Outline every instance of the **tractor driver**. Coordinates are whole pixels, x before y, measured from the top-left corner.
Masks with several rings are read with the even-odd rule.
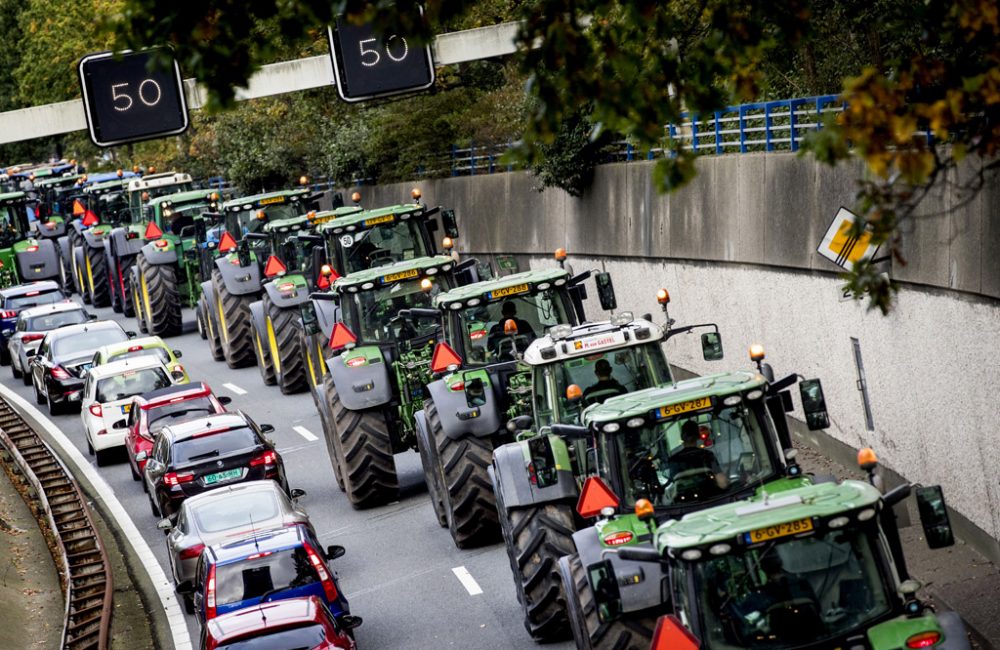
[[[602,358],[597,361],[594,366],[594,371],[598,381],[583,391],[583,399],[588,405],[594,401],[602,401],[606,398],[624,394],[628,392],[626,388],[616,379],[612,375],[613,370],[610,362]]]
[[[667,463],[670,477],[674,478],[683,473],[701,470],[711,474],[714,483],[718,490],[725,490],[729,485],[728,477],[723,473],[713,451],[697,446],[701,439],[701,428],[693,418],[682,423],[681,432],[682,448],[670,456]]]
[[[530,340],[534,340],[535,336],[533,329],[527,321],[516,316],[517,310],[516,304],[511,300],[505,300],[501,307],[501,318],[499,322],[492,327],[489,333],[489,344],[492,349],[505,336],[505,324],[507,320],[513,320],[517,327],[517,332],[518,336],[528,336]]]

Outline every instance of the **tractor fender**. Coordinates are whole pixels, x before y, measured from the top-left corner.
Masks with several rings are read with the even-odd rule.
[[[17,265],[20,276],[24,282],[54,278],[60,275],[59,254],[54,241],[47,239],[37,239],[33,241],[37,247],[36,251],[17,250],[18,246],[14,248],[16,255]]]
[[[295,281],[302,276],[294,276],[291,278],[283,278],[277,281],[273,281],[264,283],[263,287],[273,304],[282,309],[287,309],[295,307],[309,300],[309,289],[307,284]],[[278,290],[278,285],[284,282],[296,282],[296,289],[293,293],[283,293]]]
[[[212,281],[205,281],[201,283],[201,292],[205,299],[205,303],[209,313],[203,315],[204,317],[209,318],[213,317],[217,308],[216,303],[216,298]]]
[[[253,262],[250,266],[244,267],[231,263],[228,256],[222,256],[214,260],[216,269],[220,272],[223,281],[230,295],[243,295],[259,293],[261,288],[261,277],[259,265]]]
[[[68,264],[71,262],[72,251],[71,251],[69,238],[68,236],[64,236],[57,239],[58,247],[60,253],[64,261]]]
[[[353,410],[362,410],[388,403],[392,398],[393,391],[389,375],[389,367],[379,349],[373,346],[360,347],[327,359],[327,367],[342,403],[347,408]],[[367,357],[370,362],[354,367],[348,367],[345,362],[345,357],[356,358],[360,353]],[[373,363],[377,356],[378,361]]]
[[[83,238],[88,248],[103,248],[103,243],[107,233],[100,235],[95,234],[92,228],[82,231]]]
[[[86,268],[85,261],[85,254],[83,246],[75,246],[72,251],[73,257],[73,262],[78,273],[85,273],[84,269]]]
[[[967,632],[964,624],[959,614],[953,611],[941,612],[936,614],[937,621],[943,632],[944,641],[940,645],[936,646],[942,650],[970,650],[970,645]]]
[[[110,241],[116,256],[121,257],[138,254],[146,242],[140,238],[128,239],[128,229],[120,227],[113,229],[106,239]]]
[[[81,218],[76,218],[72,221],[71,226],[82,239],[83,233],[88,227],[83,225]]]
[[[527,440],[523,440],[502,445],[494,450],[492,470],[495,491],[501,495],[503,504],[508,508],[531,506],[558,501],[577,500],[578,496],[577,484],[569,467],[562,468],[557,463],[557,483],[539,489],[531,480],[529,472],[530,453]],[[547,436],[551,445],[556,441],[565,448],[565,442],[554,436]]]
[[[53,218],[43,219],[39,221],[33,222],[32,227],[38,238],[55,239],[66,235],[66,221],[58,217]],[[45,228],[42,224],[51,222],[55,226],[51,229]]]
[[[468,406],[465,391],[452,391],[443,378],[427,384],[427,389],[437,408],[444,434],[450,439],[457,440],[469,435],[477,437],[484,437],[492,435],[500,429],[503,423],[498,407],[498,400],[493,390],[485,391],[486,403],[473,409]]]
[[[601,544],[598,527],[592,526],[572,534],[583,568],[606,559],[612,563],[622,600],[622,609],[624,613],[638,611],[661,605],[667,601],[669,593],[667,575],[660,563],[644,562],[622,559],[617,553]],[[651,539],[640,543],[649,547],[653,543]],[[637,584],[627,578],[641,577]]]
[[[252,326],[256,328],[257,332],[260,334],[262,343],[266,345],[266,331],[267,333],[265,314],[262,301],[258,300],[251,303],[249,307],[251,316]]]
[[[331,336],[336,323],[340,322],[342,318],[340,307],[334,301],[328,300],[313,300],[318,325],[326,340],[329,340]]]
[[[152,241],[142,246],[141,253],[142,255],[150,265],[161,265],[176,264],[178,260],[178,256],[176,248],[172,245],[162,249],[156,247]]]

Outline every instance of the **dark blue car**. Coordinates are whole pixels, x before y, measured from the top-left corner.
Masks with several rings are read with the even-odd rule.
[[[22,309],[59,302],[66,299],[60,288],[59,284],[53,281],[37,281],[18,285],[11,287],[0,289],[0,365],[8,365],[10,361],[8,346],[8,339],[13,335],[18,315]]]
[[[348,602],[340,589],[336,574],[328,568],[327,561],[343,556],[344,547],[330,546],[324,551],[306,525],[297,525],[254,533],[233,542],[207,547],[200,556],[193,583],[180,583],[178,592],[193,592],[194,609],[201,623],[223,614],[275,600],[316,596],[326,603],[335,619],[350,613]]]

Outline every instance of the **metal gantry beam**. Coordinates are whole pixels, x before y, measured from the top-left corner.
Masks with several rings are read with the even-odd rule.
[[[323,55],[266,65],[251,77],[247,87],[237,89],[236,100],[240,101],[317,88],[335,86],[331,57]],[[79,131],[88,129],[82,99],[73,100],[0,113],[0,144],[15,142]],[[435,65],[442,66],[512,54],[517,50],[516,39],[519,23],[512,22],[443,34],[434,37],[432,48]],[[189,110],[204,107],[207,94],[195,79],[185,79],[185,89]]]

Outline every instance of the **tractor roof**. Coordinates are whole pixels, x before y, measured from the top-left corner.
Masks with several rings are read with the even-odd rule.
[[[392,283],[397,281],[417,278],[427,273],[428,269],[437,269],[429,275],[450,271],[454,265],[454,260],[448,256],[435,256],[433,257],[423,257],[402,261],[387,265],[359,271],[337,279],[334,284],[334,289],[341,292],[349,287],[354,287],[368,283],[372,283],[372,288]]]
[[[81,174],[72,174],[56,177],[45,178],[38,180],[35,184],[36,188],[42,188],[66,184],[68,185],[73,184],[80,178]]]
[[[663,340],[664,332],[662,327],[644,319],[630,319],[617,322],[607,321],[595,323],[588,323],[572,327],[568,325],[562,326],[553,333],[552,328],[543,336],[533,341],[524,354],[524,361],[532,366],[553,363],[621,348],[659,342]],[[628,312],[621,314],[628,317]],[[565,328],[565,334],[560,328]]]
[[[147,203],[150,207],[166,203],[173,204],[184,203],[209,199],[214,191],[202,189],[203,190],[194,190],[165,195],[153,198]]]
[[[264,232],[271,233],[277,232],[282,233],[301,230],[307,230],[312,227],[312,223],[306,215],[298,215],[298,216],[266,222],[263,228]]]
[[[527,271],[467,285],[450,290],[435,297],[434,304],[440,308],[449,308],[454,302],[464,302],[475,299],[477,304],[483,301],[490,302],[501,300],[513,295],[546,289],[553,285],[562,286],[570,279],[568,272],[560,268],[547,268]]]
[[[635,417],[643,417],[664,407],[708,397],[718,397],[764,387],[767,382],[759,373],[747,371],[737,371],[703,376],[638,391],[624,395],[610,398],[585,410],[583,414],[584,423],[588,425]]]
[[[349,215],[353,215],[362,211],[362,208],[355,206],[342,206],[332,210],[312,212],[307,215],[312,223],[317,226],[318,231],[324,231],[328,226],[324,225],[336,219],[341,219]]]
[[[249,210],[262,207],[273,204],[280,204],[294,200],[297,201],[309,194],[309,189],[296,189],[292,190],[283,190],[246,196],[235,198],[224,202],[221,208],[222,211],[228,211]]]
[[[83,192],[87,194],[100,194],[112,191],[124,191],[127,184],[127,179],[114,179],[93,184],[83,188]]]
[[[832,517],[848,511],[873,506],[882,498],[879,491],[868,483],[850,480],[839,483],[819,483],[782,491],[776,495],[769,495],[762,489],[753,498],[690,513],[679,520],[669,521],[661,526],[656,534],[658,548],[680,549],[724,542],[743,541],[744,535],[751,531],[783,523],[816,517]]]
[[[192,181],[190,174],[175,172],[167,172],[131,178],[127,189],[131,192],[149,188],[160,187],[174,184],[189,183]]]
[[[16,192],[12,192],[0,194],[0,205],[9,205],[23,203],[26,199],[26,193],[18,191]]]
[[[335,234],[364,230],[375,225],[379,225],[421,216],[426,212],[426,206],[418,204],[401,204],[370,210],[365,210],[346,214],[337,218],[322,227],[322,232],[331,231]]]

